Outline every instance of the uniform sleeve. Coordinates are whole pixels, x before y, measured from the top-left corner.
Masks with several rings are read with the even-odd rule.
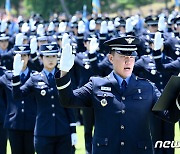
[[[69,108],[64,109],[66,110],[67,116],[69,120],[70,129],[71,133],[76,133],[76,126],[75,117],[73,109]]]
[[[14,76],[12,81],[13,83],[12,82],[12,87],[13,93],[12,91],[14,99],[19,100],[25,97],[26,97],[31,93],[32,93],[33,84],[32,77],[31,77],[26,81],[24,85],[22,85],[20,80],[20,76]]]
[[[180,59],[178,59],[170,63],[166,64],[162,64],[161,57],[162,59],[162,55],[160,50],[156,51],[155,52],[154,50],[153,55],[156,65],[157,70],[163,72],[161,71],[174,72],[172,73],[176,72],[179,72],[180,70]]]
[[[68,74],[61,78],[56,78],[57,89],[59,90],[60,102],[64,107],[91,107],[92,105],[91,97],[92,91],[92,81],[89,82],[82,87],[78,89],[74,90],[72,90],[71,80],[69,74]]]

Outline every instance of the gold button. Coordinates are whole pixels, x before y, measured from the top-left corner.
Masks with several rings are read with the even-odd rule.
[[[54,99],[54,96],[51,96],[51,99]]]
[[[24,101],[20,102],[23,104],[24,104]]]
[[[123,95],[122,100],[125,100],[125,97]]]
[[[122,110],[122,114],[125,114],[125,110]]]
[[[147,146],[144,147],[146,151],[147,147]]]
[[[122,131],[124,128],[124,126],[122,124],[121,127]]]
[[[52,105],[53,109],[55,106],[53,103]]]
[[[54,118],[55,114],[55,113],[53,113],[52,115]]]
[[[99,146],[99,143],[97,143],[97,146]]]
[[[23,112],[24,112],[24,109],[20,110]]]
[[[139,98],[140,99],[142,99],[141,95]]]
[[[124,146],[124,142],[121,142],[121,146]]]

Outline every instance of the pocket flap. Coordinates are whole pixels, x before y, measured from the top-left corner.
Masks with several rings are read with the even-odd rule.
[[[111,93],[102,91],[98,91],[97,94],[97,96],[106,97],[113,97],[115,96]]]

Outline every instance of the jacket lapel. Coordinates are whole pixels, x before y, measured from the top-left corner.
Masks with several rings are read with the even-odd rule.
[[[115,88],[117,92],[121,95],[120,87],[116,79],[113,74],[113,70],[107,77],[107,78],[110,82]]]

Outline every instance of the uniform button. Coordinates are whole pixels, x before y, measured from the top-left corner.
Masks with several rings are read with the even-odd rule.
[[[122,100],[125,100],[125,97],[123,95]]]
[[[24,109],[22,109],[21,112],[24,112]]]
[[[142,99],[141,95],[139,98],[140,99]]]
[[[53,90],[53,88],[50,89]]]
[[[51,99],[54,99],[54,96],[51,96]]]
[[[163,83],[164,82],[160,82],[161,86]]]
[[[159,77],[162,78],[162,74],[160,74]]]
[[[163,92],[163,89],[161,89],[161,92]]]
[[[124,126],[122,125],[121,124],[121,129],[124,130]]]
[[[98,146],[100,146],[98,142],[97,145]]]
[[[145,146],[144,148],[146,151],[147,147],[147,146]]]
[[[121,114],[125,114],[125,110],[120,111],[123,113]]]
[[[53,109],[55,106],[53,103],[52,105]]]
[[[55,117],[55,113],[52,113],[52,116]]]
[[[22,104],[24,104],[24,101],[21,101]]]
[[[124,146],[124,142],[121,142],[121,146]]]

